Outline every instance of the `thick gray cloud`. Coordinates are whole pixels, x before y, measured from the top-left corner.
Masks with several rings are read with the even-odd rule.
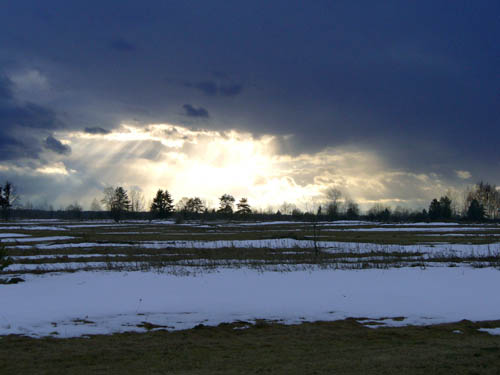
[[[455,170],[469,170],[473,177],[500,182],[500,151],[496,144],[500,136],[499,72],[498,16],[500,5],[496,0],[473,3],[423,0],[418,2],[384,1],[341,2],[323,1],[306,2],[295,0],[230,2],[219,0],[199,3],[152,0],[145,3],[137,0],[69,2],[61,0],[40,1],[26,0],[22,2],[7,2],[0,14],[0,86],[0,160],[12,160],[41,157],[44,140],[58,129],[112,129],[122,122],[197,125],[202,118],[204,128],[220,130],[236,128],[258,134],[290,135],[280,149],[285,153],[316,152],[326,147],[349,146],[378,153],[392,167],[417,173],[424,172],[453,175]],[[48,91],[39,95],[40,100],[20,100],[18,83],[6,77],[33,68],[46,78]],[[91,134],[105,134],[92,130]]]
[[[186,83],[187,88],[188,87],[192,87],[199,90],[203,93],[208,96],[213,96],[217,95],[218,91],[218,87],[216,82],[212,81],[200,81],[202,82],[194,83]]]
[[[109,47],[112,49],[123,52],[128,52],[136,50],[136,46],[132,43],[124,39],[120,38],[115,38],[117,39],[113,39],[109,44]]]
[[[110,131],[102,128],[100,127],[87,127],[83,130],[87,133],[90,134],[105,135],[110,133]]]
[[[196,108],[189,104],[184,104],[183,107],[185,111],[186,116],[192,117],[207,118],[209,117],[209,113],[206,109],[202,107]]]
[[[230,97],[238,95],[242,92],[243,88],[243,84],[226,84],[224,83],[220,84],[212,80],[211,80],[194,83],[186,82],[185,84],[186,87],[191,87],[196,89],[208,96],[215,96],[219,95],[221,96]]]
[[[243,88],[244,87],[240,84],[231,84],[227,85],[221,85],[219,89],[221,95],[225,96],[229,96],[229,97],[238,95],[242,92]]]
[[[0,75],[0,160],[13,160],[27,158],[37,158],[42,150],[41,142],[46,134],[56,129],[60,129],[64,126],[52,110],[33,103],[16,101],[13,95],[13,85],[10,79],[4,76]]]
[[[65,155],[69,155],[71,152],[71,148],[52,136],[48,136],[45,140],[44,145],[46,148],[58,154]]]

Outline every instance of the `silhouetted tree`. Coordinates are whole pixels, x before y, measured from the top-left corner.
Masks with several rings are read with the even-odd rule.
[[[167,190],[163,191],[164,190],[159,189],[150,207],[150,211],[153,217],[156,218],[164,219],[170,216],[173,211],[173,200],[170,194]]]
[[[123,213],[130,210],[130,201],[128,195],[126,191],[123,187],[117,187],[114,191],[113,199],[111,203],[111,214],[113,219],[117,222],[121,220]]]
[[[291,214],[294,219],[300,219],[304,217],[304,213],[298,208],[294,208]]]
[[[329,219],[334,219],[338,217],[340,212],[340,200],[342,196],[342,192],[339,189],[335,188],[331,188],[326,191],[327,202],[328,200],[327,207],[327,215],[331,218]]]
[[[437,199],[433,199],[430,204],[428,214],[430,219],[432,220],[436,220],[440,218],[441,216],[441,207],[440,203]]]
[[[105,206],[106,211],[111,211],[112,207],[112,205],[115,193],[115,189],[112,185],[108,187],[104,188],[103,193],[104,195],[100,202]]]
[[[486,182],[481,181],[471,190],[467,194],[466,199],[465,197],[466,204],[469,208],[473,199],[477,200],[480,205],[482,205],[485,211],[485,216],[494,219],[498,217],[500,212],[500,192],[498,191],[496,186]]]
[[[279,210],[281,214],[288,215],[292,214],[292,211],[297,207],[293,204],[289,203],[285,201],[285,202],[282,203],[279,209]]]
[[[359,216],[359,212],[360,212],[358,204],[353,201],[348,201],[346,207],[347,207],[346,212],[346,218],[349,220],[357,219]]]
[[[237,209],[236,213],[239,214],[243,215],[247,215],[251,214],[252,211],[247,199],[248,198],[241,198],[239,202],[237,204]]]
[[[90,207],[90,211],[94,211],[95,212],[103,210],[100,204],[96,198],[94,198],[92,202]]]
[[[219,204],[219,208],[218,212],[220,213],[227,214],[232,214],[233,212],[233,208],[235,200],[234,196],[227,194],[223,194],[219,199],[220,203]]]
[[[65,210],[65,211],[69,213],[69,215],[71,218],[80,220],[82,216],[83,208],[79,203],[75,201],[74,203],[67,206]]]
[[[483,206],[475,199],[474,198],[471,202],[467,212],[467,219],[475,221],[479,221],[484,219],[485,217],[485,210]]]
[[[429,209],[428,215],[431,220],[446,219],[450,219],[452,215],[452,210],[451,205],[452,201],[446,196],[442,196],[439,201],[437,199],[433,199],[430,204]]]
[[[130,193],[130,210],[133,212],[140,212],[144,211],[145,206],[145,202],[143,194],[138,188],[134,188]]]
[[[203,213],[205,210],[205,206],[202,201],[199,197],[195,197],[193,198],[189,198],[186,203],[184,209],[186,212],[191,213],[198,213],[196,214]]]
[[[17,197],[15,193],[15,190],[12,184],[7,180],[3,187],[0,184],[0,208],[2,212],[2,216],[5,221],[9,220],[12,206],[17,201]]]
[[[368,217],[370,220],[374,220],[387,221],[389,220],[391,216],[391,212],[390,208],[383,205],[379,203],[376,203],[375,205],[368,210]]]
[[[446,196],[442,196],[440,199],[439,203],[440,207],[440,217],[443,219],[450,219],[452,215],[452,209],[451,205],[452,201]]]

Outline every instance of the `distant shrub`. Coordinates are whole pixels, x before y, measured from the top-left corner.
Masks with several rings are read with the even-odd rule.
[[[7,256],[7,252],[4,245],[0,244],[0,271],[12,264],[12,260]]]
[[[185,220],[184,217],[182,213],[180,213],[176,215],[175,219],[175,223],[178,224],[184,224]]]

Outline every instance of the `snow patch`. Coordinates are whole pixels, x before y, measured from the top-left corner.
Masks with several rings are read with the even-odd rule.
[[[192,328],[198,324],[216,325],[222,322],[243,321],[251,322],[257,319],[281,320],[285,324],[322,320],[336,320],[351,317],[364,317],[375,320],[390,316],[404,318],[383,320],[386,327],[412,324],[423,325],[458,321],[464,319],[475,321],[497,319],[500,314],[500,299],[493,297],[500,282],[500,272],[493,269],[440,268],[423,270],[411,268],[402,269],[346,271],[340,270],[326,270],[287,272],[260,272],[248,269],[220,269],[215,272],[186,276],[148,272],[81,272],[66,274],[29,276],[24,283],[0,286],[0,301],[5,301],[0,312],[0,335],[19,334],[37,337],[50,335],[57,331],[56,337],[72,337],[90,334],[105,334],[128,331],[144,331],[143,322],[166,326],[170,329]]]

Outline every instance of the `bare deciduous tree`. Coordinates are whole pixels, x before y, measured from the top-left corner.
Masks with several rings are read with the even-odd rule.
[[[107,211],[111,211],[113,201],[115,192],[115,188],[113,186],[109,186],[109,187],[104,188],[103,193],[104,195],[101,201]]]
[[[142,192],[139,189],[135,188],[130,191],[130,199],[131,211],[134,212],[140,212],[144,211],[145,207],[145,199]]]
[[[465,199],[467,209],[469,208],[472,201],[477,200],[479,204],[483,206],[487,217],[491,219],[497,219],[500,215],[500,193],[496,185],[493,185],[486,182],[481,181],[468,191]]]
[[[102,208],[97,198],[94,198],[90,206],[90,211],[101,211],[102,209]]]
[[[331,217],[332,218],[334,218],[338,216],[340,212],[342,193],[338,188],[329,188],[325,193],[325,195],[327,200],[326,209],[327,215]]]
[[[286,202],[283,202],[279,208],[280,213],[286,215],[291,215],[294,209],[296,209],[296,207],[294,204]]]

